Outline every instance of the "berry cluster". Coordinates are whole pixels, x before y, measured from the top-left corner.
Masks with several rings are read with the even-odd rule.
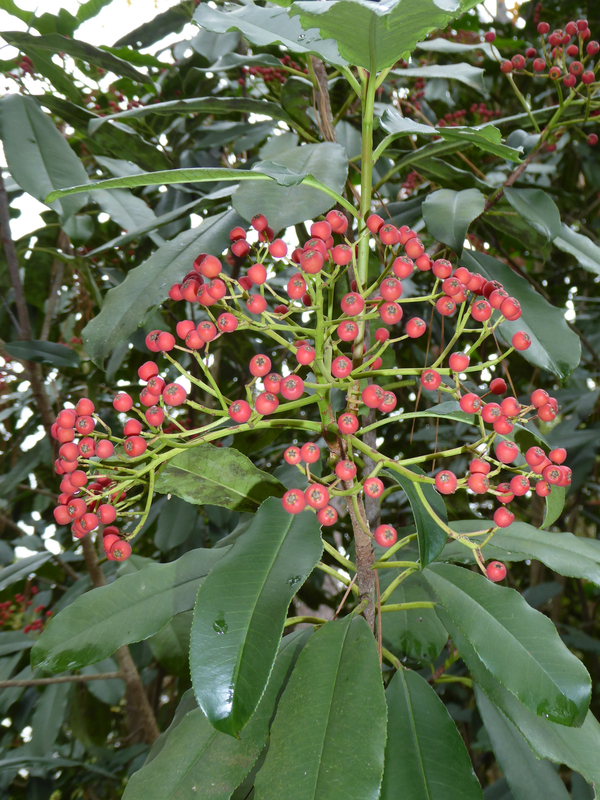
[[[255,66],[249,67],[243,66],[242,71],[252,76],[260,76],[266,83],[275,82],[283,85],[289,76],[288,72],[282,69],[275,67],[269,67]],[[302,72],[308,75],[308,69],[292,60],[290,54],[285,54],[280,60],[283,66],[288,67],[298,72]],[[243,85],[245,81],[243,77],[239,79],[239,83]]]
[[[15,594],[14,598],[0,603],[0,626],[12,630],[19,630],[28,617],[29,619],[22,629],[25,634],[33,631],[41,631],[45,621],[53,614],[52,610],[45,611],[46,606],[42,604],[32,608],[34,598],[40,590],[35,586],[28,588],[26,595],[19,593]],[[27,594],[31,595],[29,599]]]

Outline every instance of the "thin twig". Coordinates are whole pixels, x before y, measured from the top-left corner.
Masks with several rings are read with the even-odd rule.
[[[107,672],[107,673],[87,675],[77,675],[59,676],[51,678],[47,678],[23,680],[14,680],[0,681],[0,689],[36,686],[42,686],[54,684],[74,682],[83,682],[99,680],[123,679],[122,672]]]

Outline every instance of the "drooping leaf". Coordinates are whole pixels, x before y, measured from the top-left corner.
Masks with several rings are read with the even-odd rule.
[[[498,328],[504,339],[510,342],[513,334],[521,330],[528,333],[532,341],[531,346],[521,354],[525,359],[565,381],[579,363],[581,355],[581,346],[579,338],[568,326],[562,311],[554,307],[538,294],[528,282],[503,263],[488,255],[474,251],[465,251],[460,263],[472,271],[481,273],[490,280],[498,280],[509,294],[518,300],[522,309],[522,316],[514,322],[503,321]]]
[[[539,560],[551,569],[566,576],[586,579],[600,586],[600,541],[574,535],[567,532],[551,532],[540,530],[529,524],[519,521],[504,529],[498,530],[492,539],[489,546],[495,548],[496,557],[510,561],[520,561],[528,559]],[[450,523],[451,527],[459,532],[469,532],[486,528],[480,520],[463,520]],[[467,549],[457,543],[450,543],[444,552],[444,557]],[[483,553],[488,556],[488,544]]]
[[[433,608],[414,608],[381,615],[383,644],[396,655],[420,665],[434,662],[447,642],[448,635]],[[436,600],[430,588],[420,573],[415,572],[407,577],[390,595],[387,603],[398,604]],[[382,592],[399,573],[394,569],[379,570],[380,587]]]
[[[551,800],[569,800],[569,794],[563,782],[548,760],[538,760],[521,734],[513,724],[486,696],[480,689],[476,689],[477,704],[499,765],[507,779],[511,789],[514,800],[529,800],[533,797],[538,796]]]
[[[168,498],[158,517],[156,533],[154,539],[156,546],[164,553],[184,542],[192,532],[199,512],[195,506],[181,499],[177,496]]]
[[[483,796],[479,783],[474,773],[467,750],[457,729],[447,710],[435,692],[422,677],[412,670],[399,669],[392,678],[386,691],[388,711],[388,734],[385,752],[385,767],[380,796],[381,800],[395,800],[399,795],[399,790],[411,800],[448,800],[459,797],[463,800],[482,800]]]
[[[272,728],[269,748],[265,762],[255,779],[255,800],[316,800],[321,797],[330,800],[361,800],[377,798],[382,777],[386,729],[386,706],[375,640],[364,618],[350,616],[340,621],[326,623],[311,639],[302,652],[279,704]]]
[[[563,725],[581,725],[587,712],[590,695],[590,678],[583,664],[566,649],[550,619],[529,606],[517,592],[492,583],[485,577],[468,570],[448,564],[433,564],[423,573],[443,605],[435,608],[453,640],[456,631],[470,642],[478,657],[494,677],[529,709],[538,715]],[[467,664],[471,666],[467,655],[460,652]]]
[[[273,476],[255,467],[249,458],[234,448],[222,447],[218,448],[210,444],[204,444],[184,451],[172,458],[160,474],[155,484],[155,491],[164,494],[173,494],[191,504],[209,504],[232,509],[241,512],[248,511],[255,512],[263,501],[272,496],[280,498],[285,492],[285,487]]]
[[[279,120],[290,121],[289,115],[277,104],[263,100],[257,100],[250,98],[222,97],[199,97],[163,102],[132,109],[103,117],[99,117],[90,121],[89,130],[91,136],[101,125],[108,121],[130,118],[141,118],[150,114],[169,115],[183,115],[198,112],[209,114],[229,114],[234,113],[259,114]]]
[[[552,486],[552,491],[546,498],[546,502],[544,518],[542,523],[541,528],[547,528],[556,522],[561,515],[565,505],[566,491],[565,487],[559,486]]]
[[[192,680],[199,704],[213,726],[223,732],[237,737],[251,717],[263,693],[271,671],[281,636],[289,603],[319,560],[322,550],[319,525],[314,514],[305,511],[293,516],[287,513],[278,499],[272,498],[264,502],[244,535],[237,539],[219,568],[215,569],[199,591],[194,613],[190,649],[190,661]]]
[[[35,757],[41,757],[52,751],[53,746],[57,738],[63,723],[69,694],[74,687],[68,683],[57,683],[45,687],[37,702],[31,723],[32,733],[30,744],[31,755]]]
[[[391,74],[405,79],[420,78],[430,79],[435,78],[441,78],[449,80],[457,80],[472,88],[487,95],[487,91],[484,80],[484,70],[469,63],[456,63],[454,64],[436,64],[424,66],[412,67],[406,69],[396,70],[392,70]]]
[[[19,186],[41,202],[45,202],[46,196],[53,190],[88,182],[87,174],[81,162],[51,120],[41,109],[37,101],[33,97],[7,93],[0,101],[0,132],[9,169]],[[64,221],[87,203],[86,195],[61,200],[50,204]]]
[[[600,275],[600,248],[591,241],[587,236],[573,231],[570,227],[563,223],[559,235],[555,238],[553,243],[557,248],[574,256],[580,266],[590,272]]]
[[[4,346],[8,353],[17,359],[40,363],[50,364],[57,367],[64,367],[77,368],[80,364],[80,359],[76,352],[68,346],[56,343],[39,340],[29,340],[27,341],[21,341],[7,342]]]
[[[340,56],[336,42],[331,40],[325,41],[311,25],[312,30],[305,30],[300,20],[290,17],[286,8],[261,7],[249,2],[228,12],[213,8],[204,3],[199,6],[194,15],[194,19],[202,28],[219,33],[235,30],[240,31],[246,39],[256,45],[265,46],[279,43],[295,53],[313,53],[322,57],[326,62],[338,66],[345,66],[347,62]]]
[[[410,135],[435,136],[440,137],[450,143],[472,145],[505,159],[516,162],[521,160],[519,150],[502,144],[502,136],[500,130],[492,125],[475,128],[457,126],[453,127],[437,127],[424,124],[402,116],[395,108],[388,106],[381,118],[381,127],[390,134],[389,139],[391,141],[399,137]]]
[[[50,559],[52,554],[48,552],[43,552],[20,559],[0,570],[0,592],[8,586],[16,582],[25,578]]]
[[[386,470],[386,475],[402,486],[411,506],[417,531],[419,548],[420,565],[422,569],[437,558],[444,547],[447,537],[446,532],[433,520],[415,489],[412,480],[399,473]],[[447,515],[444,501],[431,484],[422,483],[420,486],[427,501],[437,515],[443,522],[447,522]],[[412,465],[409,469],[419,475],[425,474],[419,467]]]
[[[54,54],[62,52],[120,76],[126,77],[140,83],[152,83],[152,78],[138,71],[126,61],[104,50],[98,48],[88,43],[57,34],[49,34],[35,37],[25,32],[12,31],[10,32],[3,32],[2,36],[8,43],[20,49],[32,46],[39,50],[44,50]]]
[[[157,632],[175,615],[193,608],[200,583],[210,570],[227,552],[226,548],[192,550],[176,561],[165,564],[150,564],[139,571],[119,578],[112,583],[80,596],[53,618],[36,642],[32,652],[32,665],[51,672],[59,672],[80,667],[100,661],[113,653],[122,645],[143,640]]]
[[[428,231],[433,238],[446,244],[458,255],[462,254],[465,239],[470,223],[483,213],[485,206],[485,196],[476,188],[459,191],[441,189],[428,195],[422,207],[423,215]]]
[[[438,0],[421,0],[409,3],[404,0],[390,0],[386,3],[377,5],[367,0],[335,0],[326,4],[315,5],[311,2],[293,2],[291,9],[292,16],[298,15],[302,26],[307,30],[317,28],[323,39],[334,39],[343,58],[352,65],[360,66],[373,72],[390,67],[413,50],[415,44],[433,30],[445,27],[455,17],[476,6],[475,0],[456,0],[451,4]]]
[[[184,232],[155,251],[150,258],[138,267],[128,272],[125,282],[107,292],[101,312],[83,330],[84,347],[91,359],[98,364],[119,344],[125,341],[146,320],[167,297],[171,286],[182,279],[200,252],[220,254],[229,242],[229,230],[244,221],[234,212],[228,211],[204,220],[200,226]]]
[[[103,8],[110,4],[111,0],[86,0],[86,2],[81,3],[76,14],[77,20],[82,23],[98,15]]]
[[[333,199],[313,188],[302,185],[278,185],[272,182],[258,185],[254,184],[241,184],[232,197],[233,207],[248,221],[257,213],[264,213],[269,221],[269,225],[276,231],[326,212],[333,204]],[[299,176],[305,174],[318,175],[334,192],[341,193],[345,182],[348,168],[348,159],[344,150],[339,144],[327,143],[292,148],[275,156],[268,162],[260,162],[254,168],[258,170],[266,169],[272,175],[276,166],[283,168]]]
[[[145,49],[171,33],[179,33],[190,20],[191,15],[189,3],[185,0],[177,4],[126,34],[114,43],[115,47],[131,46],[140,49]]]
[[[547,242],[553,240],[561,233],[561,224],[560,213],[556,205],[546,192],[540,189],[519,189],[512,187],[505,187],[504,195],[510,204],[531,226],[545,237]]]
[[[267,687],[256,711],[247,725],[240,740],[229,736],[212,727],[201,709],[195,708],[173,723],[170,729],[157,742],[143,768],[132,776],[127,785],[122,800],[182,800],[201,790],[203,800],[227,800],[249,771],[263,748],[268,736],[269,726],[277,702],[301,651],[311,634],[311,630],[299,630],[282,639]]]

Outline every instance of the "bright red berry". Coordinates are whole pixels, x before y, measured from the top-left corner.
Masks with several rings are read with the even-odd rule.
[[[465,412],[471,414],[477,413],[481,409],[482,405],[481,399],[476,395],[472,393],[469,393],[462,396],[459,401],[461,409]]]
[[[102,459],[108,459],[113,455],[114,451],[114,445],[108,440],[101,440],[96,447],[96,456]]]
[[[325,508],[329,502],[329,493],[326,487],[319,484],[310,484],[305,491],[305,498],[308,505],[317,510]]]
[[[323,526],[330,526],[335,524],[338,518],[338,514],[332,506],[328,505],[318,511],[316,516],[319,523]]]
[[[496,395],[500,395],[504,393],[507,389],[507,385],[503,378],[496,378],[491,381],[489,387],[491,392]]]
[[[421,373],[420,382],[424,389],[431,390],[436,390],[441,384],[441,375],[436,370],[432,369],[427,369]]]
[[[511,511],[504,507],[501,507],[496,509],[493,516],[493,520],[496,526],[500,528],[505,528],[511,525],[514,521],[514,515]]]
[[[267,375],[271,370],[271,359],[267,356],[263,354],[258,354],[252,358],[249,364],[249,372],[255,377],[262,377]]]
[[[384,484],[380,479],[376,477],[368,478],[364,481],[363,487],[364,491],[367,496],[372,498],[376,498],[380,497],[383,492],[384,488]]]
[[[449,365],[451,370],[458,373],[463,372],[469,366],[470,360],[469,355],[462,353],[452,353],[449,358]]]
[[[300,452],[302,460],[309,464],[315,463],[319,460],[321,456],[321,452],[319,447],[316,444],[309,442],[301,446]]]
[[[285,460],[288,464],[293,465],[299,464],[302,459],[301,456],[300,448],[294,445],[292,445],[285,450],[283,455]]]
[[[119,392],[115,397],[113,401],[113,407],[119,412],[126,412],[130,410],[133,405],[133,401],[130,395],[125,392]]]
[[[382,388],[374,384],[369,385],[362,391],[361,396],[362,401],[368,408],[377,408],[383,400],[384,396],[384,392]]]
[[[171,383],[164,387],[162,394],[163,400],[168,406],[178,406],[185,402],[187,398],[187,392],[182,386],[176,383]]]
[[[124,445],[124,452],[131,457],[137,457],[143,454],[147,448],[147,444],[146,440],[139,436],[134,436],[126,438]]]
[[[435,485],[437,490],[442,494],[451,494],[456,491],[457,483],[457,477],[451,470],[444,470],[435,474]]]
[[[229,407],[228,411],[229,415],[234,422],[241,424],[247,422],[251,415],[252,411],[250,405],[244,400],[235,400]]]
[[[334,359],[331,366],[332,375],[337,378],[345,378],[352,372],[353,366],[351,359],[345,356],[339,356]]]
[[[519,451],[517,445],[511,441],[504,440],[497,443],[495,449],[497,460],[505,464],[511,463],[516,459],[519,454]]]
[[[289,513],[295,514],[303,511],[306,505],[306,500],[303,492],[298,489],[293,489],[286,492],[283,496],[282,500],[283,508]]]
[[[362,312],[365,304],[362,296],[355,292],[351,292],[343,297],[341,304],[341,308],[344,313],[350,316],[354,316]]]
[[[304,392],[304,382],[298,375],[291,375],[282,379],[280,387],[280,394],[287,400],[292,401],[301,397]]]
[[[379,546],[387,548],[393,545],[397,540],[397,530],[390,525],[383,524],[377,527],[374,532],[374,537],[375,541]]]
[[[401,307],[396,302],[384,302],[379,310],[380,316],[382,320],[385,324],[392,325],[397,324],[403,318],[403,312]]]
[[[498,582],[503,580],[506,576],[507,571],[505,565],[501,562],[497,561],[493,561],[487,566],[486,570],[486,574],[489,580],[493,582]]]
[[[347,460],[344,460],[337,463],[335,467],[335,473],[338,478],[343,481],[349,481],[354,479],[357,473],[356,465],[352,462]]]
[[[359,427],[359,422],[357,416],[350,412],[345,412],[339,416],[337,421],[338,427],[341,433],[347,435],[355,434]]]
[[[279,405],[279,400],[275,395],[269,392],[263,392],[257,396],[255,403],[255,410],[262,416],[274,413],[277,409]]]

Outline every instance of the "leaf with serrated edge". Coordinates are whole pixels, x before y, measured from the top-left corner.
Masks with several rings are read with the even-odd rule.
[[[282,497],[286,488],[273,476],[257,468],[249,458],[234,448],[217,448],[209,443],[188,449],[173,457],[161,472],[155,483],[155,491],[164,494],[173,494],[189,503],[214,505],[232,509],[241,512],[248,511],[255,512],[263,501],[272,496]]]
[[[381,790],[380,800],[397,800],[400,786],[402,794],[411,800],[448,800],[451,796],[465,800],[482,800],[483,796],[464,743],[446,708],[433,689],[422,677],[412,670],[399,669],[392,678],[386,691],[388,710],[388,735],[385,752],[385,768]]]
[[[256,778],[254,794],[258,800],[377,800],[383,771],[384,750],[386,738],[386,707],[376,642],[365,620],[359,616],[349,616],[340,621],[328,622],[315,633],[302,652],[280,702],[272,728],[269,748],[265,761]]]
[[[546,617],[529,606],[517,592],[492,583],[485,577],[468,570],[448,564],[434,564],[424,571],[424,575],[441,601],[441,606],[435,608],[452,639],[457,630],[468,640],[488,669],[502,685],[538,716],[544,716],[562,725],[581,725],[588,710],[590,694],[590,678],[583,664],[564,646],[552,622]]]
[[[36,642],[31,655],[32,665],[50,672],[59,672],[80,667],[100,661],[113,653],[122,645],[144,640],[160,630],[174,615],[193,608],[200,583],[210,570],[227,552],[226,548],[192,550],[176,561],[165,564],[150,564],[138,572],[119,578],[109,585],[97,588],[79,597],[52,619]]]
[[[173,725],[159,743],[158,753],[153,749],[144,767],[130,778],[122,800],[188,800],[194,792],[201,791],[202,800],[227,800],[249,772],[267,740],[270,722],[278,700],[301,651],[313,631],[309,629],[296,631],[282,639],[267,687],[255,713],[245,728],[241,738],[237,739],[214,729],[199,707],[190,711]]]
[[[195,606],[190,648],[190,664],[192,681],[199,705],[216,729],[237,737],[252,715],[262,695],[270,674],[281,636],[289,603],[318,562],[322,552],[320,528],[315,515],[308,510],[292,516],[285,511],[279,499],[271,498],[263,503],[246,532],[236,540],[228,554],[201,587]]]

